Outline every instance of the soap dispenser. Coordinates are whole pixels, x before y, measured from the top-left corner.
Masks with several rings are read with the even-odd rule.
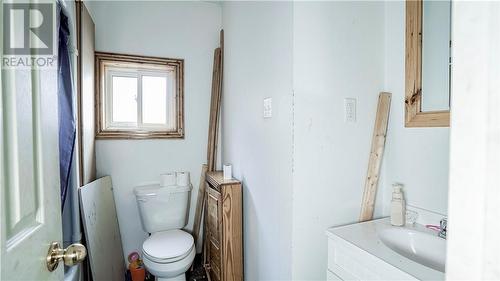
[[[403,185],[398,183],[394,183],[396,184],[393,184],[393,190],[391,204],[391,224],[394,226],[401,226],[405,225],[406,206],[403,193],[402,190]]]

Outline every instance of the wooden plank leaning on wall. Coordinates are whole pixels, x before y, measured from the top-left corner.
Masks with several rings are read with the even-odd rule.
[[[376,116],[369,159],[368,170],[365,184],[359,221],[365,221],[373,219],[374,207],[377,190],[381,164],[384,151],[388,125],[390,106],[391,98],[391,94],[382,92],[379,96]]]
[[[222,29],[220,35],[220,47],[214,50],[214,61],[211,96],[208,138],[207,149],[207,164],[203,164],[201,173],[194,221],[193,230],[193,234],[196,247],[203,238],[200,234],[200,230],[202,223],[202,219],[205,202],[205,189],[206,191],[205,175],[207,171],[213,171],[216,169],[217,157],[217,150],[220,116],[220,112],[222,93],[223,71],[223,56],[224,34]]]

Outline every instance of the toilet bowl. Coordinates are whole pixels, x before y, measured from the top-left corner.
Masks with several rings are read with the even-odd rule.
[[[154,233],[144,242],[142,251],[144,264],[150,273],[156,276],[158,281],[171,281],[175,280],[182,281],[186,280],[184,274],[190,267],[194,259],[196,250],[195,250],[193,237],[189,234],[181,230],[172,230],[168,231]]]
[[[143,261],[146,269],[156,277],[158,281],[186,281],[185,273],[190,267],[194,260],[196,250],[193,237],[182,229],[187,223],[189,208],[189,194],[192,187],[188,182],[187,185],[178,186],[180,185],[163,186],[157,184],[135,187],[134,192],[137,200],[139,212],[143,229],[147,232],[151,234],[144,242],[142,246],[142,251]]]

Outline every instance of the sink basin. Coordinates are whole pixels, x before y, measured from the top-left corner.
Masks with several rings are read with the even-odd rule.
[[[445,273],[446,245],[446,240],[439,237],[435,234],[402,227],[393,227],[380,230],[378,234],[379,237],[382,242],[391,249],[407,258],[423,265],[442,272]]]

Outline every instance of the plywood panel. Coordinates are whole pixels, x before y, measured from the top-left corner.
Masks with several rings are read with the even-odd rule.
[[[94,69],[95,35],[95,26],[85,5],[82,5],[81,16],[81,51],[80,49],[81,61],[81,99],[80,118],[81,150],[82,180],[82,185],[86,184],[94,180],[96,176],[95,151],[95,114],[94,110],[95,106],[94,102],[95,92]]]
[[[123,280],[125,272],[125,264],[123,258],[123,253],[121,239],[112,189],[111,177],[107,176],[79,188],[80,198],[80,203],[82,212],[87,248],[89,255],[90,262],[93,280]]]

